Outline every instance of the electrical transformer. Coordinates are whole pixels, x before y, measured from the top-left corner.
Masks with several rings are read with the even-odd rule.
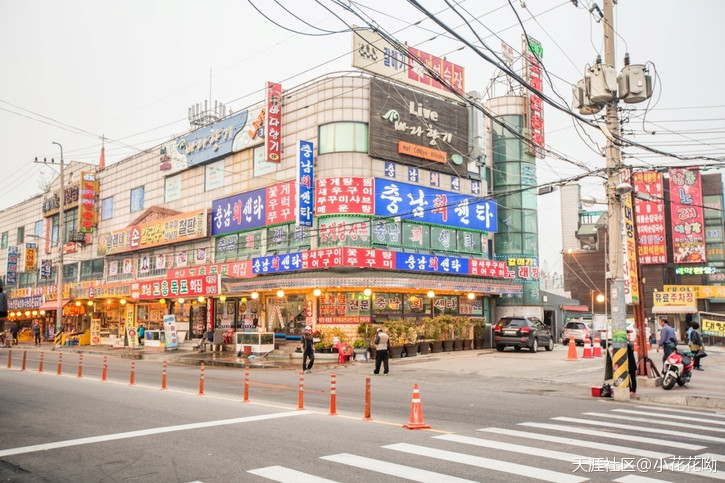
[[[646,100],[650,98],[652,94],[651,76],[647,74],[645,66],[640,64],[628,65],[624,66],[618,78],[619,96],[625,103],[638,103]]]
[[[603,104],[594,104],[587,93],[586,81],[583,79],[577,82],[576,86],[572,87],[573,100],[572,101],[572,108],[579,110],[582,115],[596,114],[603,108]]]
[[[617,89],[617,79],[616,72],[613,66],[607,64],[597,63],[589,69],[588,75],[589,93],[591,100],[594,104],[599,104],[613,101],[616,95]]]

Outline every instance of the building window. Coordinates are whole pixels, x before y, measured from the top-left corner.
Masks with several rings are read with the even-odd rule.
[[[205,166],[205,191],[210,191],[224,186],[225,174],[224,170],[225,168],[224,160],[219,161]]]
[[[101,220],[105,220],[109,219],[113,217],[114,201],[114,197],[112,196],[102,200],[101,211]]]
[[[141,186],[131,190],[130,211],[132,212],[139,211],[144,209],[144,199],[145,187]]]
[[[8,232],[3,232],[1,236],[0,237],[0,248],[4,249],[8,247]]]
[[[36,272],[18,272],[18,288],[31,287],[35,285],[35,280]]]
[[[17,243],[19,244],[24,242],[24,227],[18,227],[17,232]]]
[[[64,281],[73,282],[78,280],[78,263],[68,264],[64,265],[63,270],[63,277]]]
[[[319,126],[319,154],[338,152],[368,152],[368,125],[365,123],[351,122],[337,122]]]
[[[70,210],[66,210],[64,213],[64,228],[64,235],[63,240],[65,244],[70,241],[72,232],[78,231],[78,210],[79,209],[75,208]]]
[[[104,259],[99,259],[82,261],[81,264],[80,281],[90,280],[98,280],[103,278],[104,270]]]
[[[59,218],[58,214],[51,216],[51,244],[55,246],[56,245],[58,244]]]
[[[41,219],[40,221],[36,221],[34,225],[34,235],[38,236],[39,237],[43,235],[43,222]]]
[[[181,174],[176,174],[178,175],[170,176],[165,178],[165,191],[164,198],[165,202],[169,202],[174,201],[180,199],[181,195]]]

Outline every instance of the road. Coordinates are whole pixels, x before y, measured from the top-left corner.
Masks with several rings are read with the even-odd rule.
[[[243,369],[205,368],[204,395],[199,397],[199,367],[169,365],[167,390],[161,391],[161,362],[136,361],[135,385],[130,385],[130,360],[109,359],[108,381],[100,382],[102,357],[84,356],[82,378],[78,378],[78,355],[66,354],[61,376],[57,375],[57,354],[45,353],[43,373],[38,372],[39,353],[29,351],[24,372],[16,355],[10,370],[0,365],[0,479],[12,481],[327,481],[528,481],[534,479],[557,481],[635,481],[634,475],[665,481],[705,481],[725,478],[725,415],[685,408],[625,404],[548,392],[545,385],[472,369],[470,364],[452,371],[443,358],[423,366],[394,361],[390,376],[371,376],[372,421],[363,421],[365,380],[371,365],[319,368],[304,378],[304,410],[298,410],[299,374],[296,370],[255,370],[250,373],[249,403],[243,403]],[[411,431],[400,427],[409,420],[413,385],[419,383],[424,418],[433,430]],[[508,353],[496,355],[503,361],[536,363],[538,355]],[[330,416],[330,373],[337,373],[337,416]],[[647,472],[627,472],[630,464],[655,466]],[[703,472],[703,464],[714,464],[716,472]]]

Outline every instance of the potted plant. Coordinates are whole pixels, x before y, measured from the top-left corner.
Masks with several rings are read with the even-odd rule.
[[[424,338],[430,341],[429,345],[431,352],[436,353],[441,352],[442,348],[442,332],[443,326],[437,316],[433,318],[425,318],[423,322],[424,330]]]
[[[477,322],[473,327],[474,336],[473,343],[473,348],[477,350],[483,349],[484,335],[486,327],[485,322]]]
[[[322,353],[331,353],[332,345],[332,343],[330,342],[321,342],[322,349]]]
[[[443,342],[442,347],[443,352],[449,352],[453,351],[455,338],[454,334],[454,330],[455,318],[449,315],[442,315],[437,317],[436,317],[441,325],[441,338]]]
[[[403,339],[404,347],[407,357],[417,356],[418,346],[418,334],[413,322],[406,324],[405,329],[402,335]]]
[[[368,351],[368,342],[362,338],[358,338],[353,341],[353,351],[356,360],[360,360],[362,357],[367,363],[368,357],[367,355]]]
[[[404,348],[403,343],[403,338],[404,326],[402,321],[398,320],[391,320],[384,323],[386,331],[390,339],[390,354],[391,358],[399,358],[402,356],[402,352]]]
[[[321,353],[323,352],[324,342],[318,342],[314,344],[314,348],[316,352]]]
[[[357,329],[357,333],[367,344],[372,359],[375,359],[376,355],[376,348],[374,344],[374,337],[376,333],[377,327],[375,324],[370,323],[366,322],[363,322],[358,325]]]
[[[428,337],[426,330],[426,321],[427,319],[423,319],[422,323],[416,323],[415,327],[418,338],[418,353],[423,354],[428,354],[430,350],[431,345],[431,341]]]

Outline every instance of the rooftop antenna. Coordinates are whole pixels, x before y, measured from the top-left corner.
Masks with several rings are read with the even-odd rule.
[[[191,128],[194,129],[210,125],[222,119],[227,116],[227,109],[225,105],[217,100],[212,103],[212,70],[210,67],[209,94],[209,99],[204,99],[202,108],[202,103],[192,104],[188,109],[188,118]],[[232,114],[230,109],[229,114]]]

